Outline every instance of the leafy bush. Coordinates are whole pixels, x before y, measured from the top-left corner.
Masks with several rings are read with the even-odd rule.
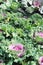
[[[8,4],[4,5],[6,4],[4,3],[8,3],[4,1],[3,2],[2,4],[2,0],[0,2],[1,3],[0,8],[0,64],[7,65],[15,65],[13,64],[18,65],[39,65],[43,64],[43,58],[42,60],[43,56],[43,15],[41,15],[37,12],[38,13],[34,12],[35,13],[31,14],[33,12],[34,8],[33,9],[33,11],[30,7],[29,11],[28,8],[28,6],[26,11],[25,11],[24,5],[20,2],[16,1],[18,2],[12,0],[8,0],[9,3]],[[5,7],[4,9],[3,4]],[[10,6],[8,5],[9,4],[10,4]],[[23,5],[23,9],[22,7]],[[27,13],[27,10],[28,10],[28,11]]]

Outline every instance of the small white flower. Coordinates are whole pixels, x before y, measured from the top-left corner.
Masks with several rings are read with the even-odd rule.
[[[29,3],[31,6],[33,1],[31,0],[30,0]]]
[[[24,7],[28,7],[27,4],[27,0],[22,0],[22,5],[23,3]]]
[[[7,7],[10,7],[12,2],[12,0],[6,0],[6,2],[4,2],[4,3],[0,5],[0,8],[5,9],[7,9]]]
[[[18,2],[18,0],[15,1]]]
[[[13,34],[12,32],[13,37],[17,37],[17,34],[13,32]]]
[[[7,7],[11,6],[11,1],[7,0],[7,2],[5,2],[6,6],[9,6]]]
[[[6,9],[6,8],[5,4],[1,4],[0,7],[0,8],[5,9]]]
[[[39,8],[40,13],[43,14],[43,6],[40,7],[42,8]]]

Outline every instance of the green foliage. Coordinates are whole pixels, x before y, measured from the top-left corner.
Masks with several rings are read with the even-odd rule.
[[[15,11],[19,9],[18,8],[20,7],[20,4],[15,2],[12,2],[11,7],[11,9]]]
[[[33,13],[34,12],[34,8],[32,7],[27,7],[26,10],[28,13]]]
[[[25,10],[25,13],[23,10],[21,6],[20,2],[15,2],[15,0],[14,1],[10,0],[8,1],[11,3],[8,3],[12,5],[9,6],[8,4],[7,7],[3,1],[3,5],[4,4],[6,8],[5,8],[2,6],[0,10],[0,61],[2,58],[3,63],[1,64],[6,65],[13,65],[15,64],[13,63],[17,63],[15,65],[18,64],[19,65],[19,64],[26,65],[38,65],[38,60],[40,56],[43,56],[43,43],[41,46],[40,41],[42,43],[43,42],[43,38],[37,37],[35,37],[35,32],[36,32],[40,31],[38,32],[42,31],[43,33],[43,17],[39,14],[37,13],[30,15],[29,12],[31,13],[35,10],[34,9],[29,7],[29,10],[27,6],[27,9]],[[22,57],[18,57],[16,54],[20,52],[14,51],[9,50],[9,45],[13,44],[11,43],[16,44],[20,43],[23,44],[25,51],[23,56]],[[19,8],[21,8],[21,11],[19,11]],[[28,12],[27,14],[26,12],[27,10]],[[26,14],[23,14],[24,13]]]

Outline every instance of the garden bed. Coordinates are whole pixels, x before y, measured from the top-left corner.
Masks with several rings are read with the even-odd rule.
[[[31,0],[31,4],[30,1],[27,0],[27,1],[22,0],[24,1],[22,2],[23,1],[6,0],[5,1],[1,0],[0,1],[0,65],[43,65],[43,9],[41,4],[43,3],[39,1],[34,0],[36,1],[33,1]]]

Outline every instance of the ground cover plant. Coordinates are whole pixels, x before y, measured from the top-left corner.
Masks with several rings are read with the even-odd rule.
[[[41,0],[42,1],[38,0],[39,1],[35,0],[0,0],[0,65],[43,65],[43,2],[42,4],[43,1]]]

